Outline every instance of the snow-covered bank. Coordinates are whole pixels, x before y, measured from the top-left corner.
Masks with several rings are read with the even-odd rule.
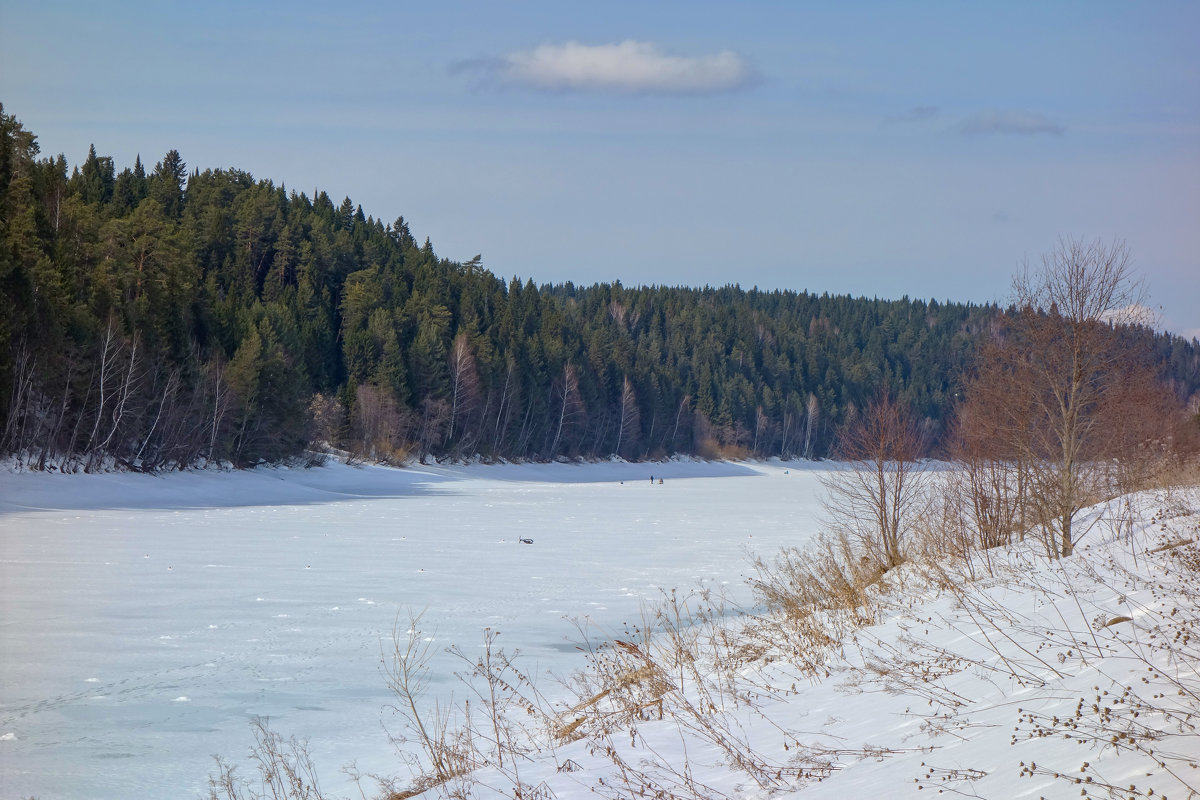
[[[466,781],[474,798],[512,797],[516,771],[528,797],[645,796],[671,798],[893,798],[945,793],[980,798],[1197,797],[1200,783],[1200,489],[1144,492],[1085,510],[1080,525],[1092,527],[1073,558],[1051,563],[1033,544],[979,555],[972,569],[906,566],[888,576],[883,623],[859,630],[829,647],[824,663],[812,672],[799,666],[806,655],[786,645],[816,639],[778,626],[780,646],[756,650],[764,638],[751,632],[728,644],[713,627],[714,640],[682,648],[668,641],[671,625],[650,645],[640,642],[614,647],[608,685],[637,682],[643,693],[615,689],[567,712],[581,739],[544,748],[518,768],[482,770]],[[710,666],[692,673],[691,664],[707,659]]]
[[[147,509],[180,509],[316,503],[376,498],[395,498],[439,491],[461,491],[491,482],[596,483],[688,478],[743,477],[790,469],[820,469],[816,463],[752,465],[722,461],[676,460],[659,463],[634,463],[630,462],[414,465],[402,469],[370,465],[350,466],[335,460],[316,468],[264,467],[242,471],[198,470],[150,475],[128,472],[63,475],[32,471],[0,471],[0,514],[22,511],[134,508]]]
[[[267,714],[276,729],[309,738],[327,788],[345,794],[337,769],[354,759],[364,771],[395,772],[399,762],[380,725],[390,698],[378,668],[398,612],[423,609],[439,645],[477,646],[485,625],[501,630],[503,647],[522,650],[529,671],[566,673],[580,666],[579,635],[565,618],[588,618],[599,630],[617,632],[664,589],[700,584],[727,588],[746,603],[747,547],[763,553],[800,542],[816,528],[817,466],[672,462],[663,464],[439,466],[401,470],[335,465],[313,470],[202,471],[157,477],[125,473],[90,475],[0,473],[0,796],[53,798],[192,797],[202,791],[214,752],[240,759],[251,739],[249,717]],[[449,659],[437,663],[433,696],[456,688]]]

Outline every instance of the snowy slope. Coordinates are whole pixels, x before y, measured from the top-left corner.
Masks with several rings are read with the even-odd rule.
[[[651,645],[655,658],[634,657],[623,662],[663,665],[660,683],[645,696],[659,695],[666,710],[651,705],[631,721],[610,704],[611,723],[582,727],[590,736],[530,755],[534,763],[518,764],[525,797],[646,796],[656,797],[819,798],[918,797],[937,792],[984,798],[1050,797],[1192,797],[1200,787],[1200,673],[1200,641],[1196,637],[1200,608],[1200,492],[1149,492],[1088,510],[1083,524],[1093,525],[1076,557],[1051,564],[1035,545],[975,560],[974,573],[908,568],[893,576],[883,603],[885,622],[859,630],[831,649],[817,674],[795,667],[795,654],[778,647],[737,668],[733,684],[697,681],[678,665],[678,648]],[[479,771],[469,789],[477,797],[515,797],[512,766],[506,773],[493,767]],[[699,645],[693,653],[712,654],[712,647]]]

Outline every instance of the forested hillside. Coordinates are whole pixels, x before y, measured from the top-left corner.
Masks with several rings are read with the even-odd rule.
[[[84,163],[69,169],[64,156],[41,158],[34,134],[0,110],[0,412],[4,421],[0,450],[41,468],[91,469],[112,458],[130,468],[153,470],[217,461],[246,465],[294,457],[319,444],[371,458],[466,457],[541,459],[588,457],[656,458],[673,454],[825,456],[837,425],[884,387],[910,404],[936,439],[981,336],[996,329],[999,308],[907,299],[891,301],[792,292],[701,288],[548,285],[494,276],[477,257],[462,264],[440,259],[428,238],[419,243],[402,217],[387,225],[347,199],[335,204],[323,190],[310,197],[235,169],[191,169],[174,149],[149,169],[140,160],[122,169],[92,149]],[[1151,341],[1180,400],[1200,390],[1200,354],[1194,342],[1139,329],[1130,334]]]

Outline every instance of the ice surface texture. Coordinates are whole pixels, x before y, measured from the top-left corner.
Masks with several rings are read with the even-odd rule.
[[[206,472],[163,476],[1,474],[0,481],[0,781],[4,796],[108,800],[133,797],[195,797],[203,791],[214,753],[240,762],[251,742],[249,717],[264,714],[278,731],[308,738],[327,790],[346,795],[338,769],[353,759],[364,772],[394,773],[400,767],[380,723],[390,721],[379,659],[398,614],[426,609],[425,624],[440,644],[477,647],[485,625],[499,629],[501,647],[520,650],[530,671],[566,673],[581,665],[575,628],[563,618],[588,618],[600,632],[618,633],[660,589],[722,583],[746,603],[747,545],[762,555],[803,540],[815,527],[817,481],[812,468],[694,462],[664,464],[514,465],[396,470],[335,465],[313,470],[268,469],[230,473]],[[452,661],[440,660],[431,693],[455,690]]]

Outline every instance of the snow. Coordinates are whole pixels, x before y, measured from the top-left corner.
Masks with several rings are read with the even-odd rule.
[[[622,718],[607,732],[594,726],[584,740],[541,750],[532,766],[522,765],[520,780],[544,797],[629,796],[600,786],[625,781],[648,796],[732,798],[918,797],[940,792],[986,798],[1145,797],[1195,797],[1200,786],[1200,646],[1194,636],[1200,613],[1200,490],[1145,493],[1088,509],[1078,523],[1090,529],[1075,557],[1051,563],[1033,542],[977,557],[972,572],[947,565],[907,565],[887,576],[877,624],[858,630],[832,647],[815,673],[797,668],[787,645],[731,669],[737,676],[724,686],[711,668],[700,680],[679,667],[678,648],[654,647],[667,689],[654,689],[666,709]],[[512,797],[487,787],[511,786],[512,774],[493,767],[473,775],[472,797]],[[727,665],[737,651],[703,643],[689,652],[701,659],[716,652]],[[735,765],[726,745],[731,742],[743,764]],[[597,711],[620,715],[620,702]],[[648,661],[625,659],[625,668]]]
[[[466,693],[444,645],[477,653],[485,626],[500,631],[496,646],[521,650],[520,667],[536,677],[565,724],[581,704],[552,679],[593,662],[635,664],[652,648],[666,664],[668,632],[641,643],[629,632],[677,586],[679,602],[707,608],[692,587],[725,589],[734,606],[749,607],[749,557],[806,542],[818,529],[818,465],[673,462],[668,464],[516,465],[390,469],[345,467],[163,476],[0,474],[0,788],[4,797],[183,797],[201,794],[214,752],[245,765],[252,715],[266,715],[277,732],[307,738],[327,793],[358,797],[337,769],[353,760],[364,773],[404,774],[382,725],[399,729],[378,663],[405,611],[425,612],[422,633],[438,654],[429,701]],[[689,622],[674,631],[720,667],[663,675],[672,688],[639,715],[577,741],[529,740],[519,779],[550,797],[628,796],[610,788],[620,776],[606,752],[682,797],[918,797],[941,792],[972,797],[1106,797],[1102,782],[1181,798],[1198,785],[1200,678],[1195,637],[1200,541],[1200,490],[1191,489],[1136,494],[1084,511],[1079,525],[1091,527],[1075,557],[1050,563],[1034,542],[978,557],[969,572],[956,564],[907,565],[888,574],[871,624],[813,651],[815,672],[797,666],[801,637],[785,626],[735,613]],[[474,797],[513,797],[510,766],[485,766],[471,776]],[[755,624],[759,634],[727,646],[705,637]],[[596,694],[588,708],[617,716],[616,695]],[[752,757],[739,769],[727,755],[730,742]],[[599,642],[617,637],[629,644],[605,648]]]
[[[240,762],[252,741],[249,718],[268,715],[273,729],[307,738],[327,790],[349,794],[337,769],[354,760],[364,772],[396,773],[398,758],[380,723],[396,728],[379,662],[399,615],[419,611],[440,652],[430,695],[458,689],[444,646],[476,647],[488,625],[502,632],[498,643],[540,672],[566,674],[581,666],[581,637],[570,619],[588,619],[598,635],[618,630],[663,589],[697,584],[725,586],[746,603],[747,546],[766,553],[808,536],[817,507],[813,467],[696,462],[612,464],[420,466],[402,470],[332,464],[315,470],[269,469],[163,475],[0,473],[0,617],[0,796],[58,798],[190,797],[203,792],[215,753]]]

